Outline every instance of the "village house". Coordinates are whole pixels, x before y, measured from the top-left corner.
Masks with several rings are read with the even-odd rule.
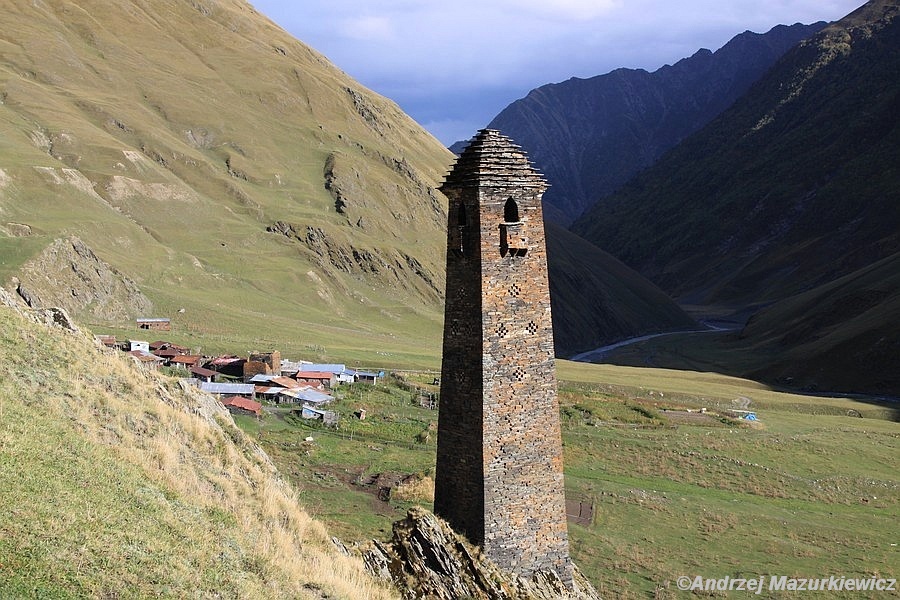
[[[305,404],[299,411],[302,418],[309,420],[322,420],[325,426],[336,427],[338,423],[338,415],[336,412],[323,410]],[[295,415],[298,411],[294,411]]]
[[[145,341],[137,340],[129,340],[128,345],[129,351],[133,352],[136,351],[140,351],[146,353],[150,353],[149,343]]]
[[[127,352],[128,355],[132,356],[137,363],[143,368],[151,370],[157,370],[164,360],[144,350],[137,349]]]
[[[243,377],[245,382],[250,380],[254,375],[261,374],[268,374],[281,375],[281,354],[278,350],[270,352],[258,352],[250,353],[248,360],[243,364]]]
[[[118,347],[117,341],[115,335],[95,335],[95,340],[101,345],[105,347],[114,349]]]
[[[327,372],[334,375],[334,383],[351,383],[355,382],[355,373],[351,370],[347,369],[345,364],[315,363],[303,363],[301,371],[318,372]]]
[[[378,373],[359,371],[355,371],[355,378],[356,382],[369,383],[373,385],[377,383],[379,378],[384,376],[383,372]]]
[[[218,374],[217,372],[212,370],[197,366],[192,366],[189,370],[192,375],[196,376],[196,378],[202,382],[214,382],[216,377]]]
[[[149,343],[150,351],[156,353],[157,351],[170,350],[175,351],[181,354],[189,354],[188,348],[163,340],[157,340]]]
[[[201,390],[219,397],[228,396],[239,396],[253,398],[255,397],[255,389],[252,384],[234,383],[200,382],[200,388]]]
[[[317,371],[301,370],[296,373],[295,377],[297,381],[303,384],[307,384],[322,389],[331,388],[337,381],[337,377],[334,373],[326,371]]]
[[[137,317],[136,322],[139,329],[163,331],[171,331],[171,322],[169,318],[157,318]]]
[[[194,366],[198,366],[202,358],[200,355],[185,355],[177,355],[169,359],[169,364],[173,366],[189,369]]]
[[[239,396],[233,396],[222,399],[222,404],[233,414],[238,414],[251,415],[259,417],[262,415],[262,404],[256,401]]]
[[[243,378],[243,366],[247,359],[231,355],[229,356],[220,356],[212,359],[205,364],[204,367],[226,376],[230,377],[239,378]]]
[[[328,394],[309,388],[304,388],[296,390],[289,390],[288,394],[295,399],[296,402],[302,402],[316,406],[320,406],[332,402],[335,398]]]

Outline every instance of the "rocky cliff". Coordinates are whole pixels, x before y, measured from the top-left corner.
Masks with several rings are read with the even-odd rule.
[[[74,236],[66,239],[57,239],[48,246],[36,257],[23,265],[19,276],[10,282],[16,293],[32,308],[49,307],[60,307],[71,313],[89,313],[99,321],[122,321],[151,315],[153,305],[133,281],[99,258],[80,238]]]

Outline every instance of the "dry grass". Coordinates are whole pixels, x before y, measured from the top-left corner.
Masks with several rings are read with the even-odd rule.
[[[389,598],[393,593],[367,576],[359,560],[339,554],[324,527],[302,509],[293,490],[278,476],[268,458],[235,427],[229,415],[214,401],[159,375],[142,372],[121,357],[99,352],[82,336],[45,331],[7,309],[0,309],[0,400],[0,460],[3,464],[0,509],[10,517],[4,526],[0,554],[0,595],[49,595],[103,596],[114,590],[124,597],[148,595],[251,598],[300,597]]]
[[[391,494],[392,498],[400,502],[429,503],[434,503],[434,479],[428,476],[422,477],[415,477],[399,484],[395,487]]]

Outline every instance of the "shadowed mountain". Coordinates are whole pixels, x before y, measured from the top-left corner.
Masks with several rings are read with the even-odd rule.
[[[900,170],[900,78],[900,20],[895,19],[899,3],[879,0],[871,2],[787,53],[740,101],[614,195],[603,200],[575,224],[574,231],[599,244],[675,296],[691,303],[753,304],[775,300],[826,283],[900,250]]]
[[[900,342],[900,315],[897,311],[897,253],[900,248],[900,79],[900,2],[873,0],[786,54],[741,100],[611,197],[605,199],[575,224],[573,229],[606,248],[685,304],[730,306],[734,309],[769,306],[751,319],[739,340],[713,349],[696,346],[675,349],[663,360],[665,342],[654,343],[658,365],[714,369],[812,389],[899,394],[895,356]]]
[[[545,223],[556,356],[569,356],[627,338],[662,332],[700,329],[699,325],[656,286],[612,256],[553,222]]]
[[[809,25],[778,26],[763,35],[744,31],[715,52],[703,49],[671,66],[667,65],[651,73],[638,69],[618,69],[607,74],[585,79],[576,78],[532,90],[526,97],[512,103],[493,119],[489,127],[499,129],[522,145],[552,185],[544,196],[545,218],[568,225],[600,198],[613,192],[683,139],[703,126],[742,95],[785,51],[822,28],[825,22]]]
[[[872,265],[827,284],[777,303],[753,316],[741,333],[741,346],[775,356],[768,364],[749,373],[754,378],[813,390],[874,393],[900,396],[900,370],[897,365],[900,354],[900,254],[895,254]]]

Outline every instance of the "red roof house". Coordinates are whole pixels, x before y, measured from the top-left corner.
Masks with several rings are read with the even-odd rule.
[[[245,414],[249,413],[260,417],[262,413],[262,404],[251,399],[238,396],[233,396],[231,397],[225,398],[221,401],[229,411],[236,414]]]

